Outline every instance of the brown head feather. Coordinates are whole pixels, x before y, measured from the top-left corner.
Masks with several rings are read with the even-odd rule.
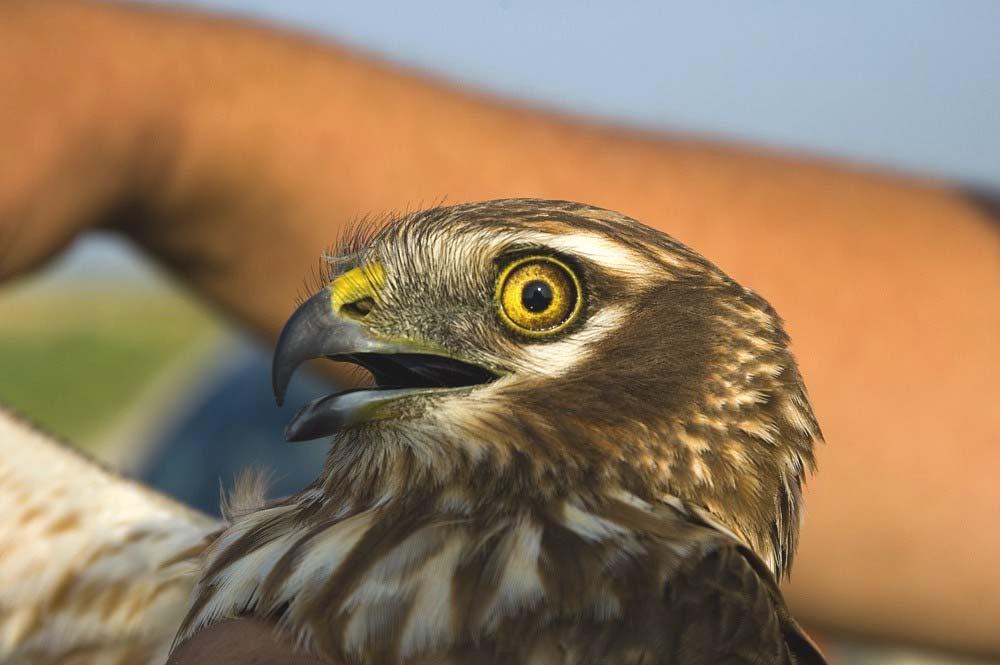
[[[400,412],[400,419],[344,433],[334,447],[322,485],[338,500],[451,483],[457,478],[477,478],[476,497],[485,504],[512,497],[623,489],[649,500],[668,493],[703,506],[739,535],[779,574],[788,568],[795,548],[803,476],[814,465],[813,444],[821,435],[779,317],[764,299],[730,279],[713,264],[673,239],[614,212],[564,201],[505,200],[432,209],[391,221],[379,230],[353,235],[349,250],[358,262],[378,261],[387,267],[388,284],[367,323],[379,333],[429,341],[512,376],[447,407],[430,400]],[[584,282],[584,314],[574,328],[551,340],[527,340],[510,335],[496,320],[490,299],[500,257],[520,252],[552,252],[572,262]],[[555,354],[575,354],[559,368],[532,366],[532,359],[548,347]],[[567,350],[558,345],[573,336],[583,340]],[[449,423],[432,416],[437,409],[448,410]],[[556,248],[546,238],[561,238]]]
[[[756,554],[777,577],[787,572],[796,544],[803,477],[814,464],[813,445],[821,436],[780,319],[765,301],[679,242],[617,213],[576,203],[519,199],[434,208],[355,233],[345,247],[349,260],[329,263],[333,275],[353,267],[378,262],[385,274],[363,322],[373,335],[427,344],[499,375],[496,381],[455,390],[408,395],[391,402],[392,415],[337,434],[320,477],[302,493],[239,517],[214,546],[193,609],[179,635],[240,611],[279,618],[299,641],[347,662],[422,662],[415,655],[447,653],[458,662],[500,662],[497,653],[533,657],[534,649],[583,649],[559,662],[601,662],[602,653],[629,654],[660,647],[648,641],[666,612],[658,591],[686,560],[723,545],[736,547],[754,577]],[[583,290],[579,319],[548,338],[524,337],[502,324],[493,301],[495,281],[510,258],[538,254],[554,256],[575,270]],[[781,605],[766,583],[760,597]]]

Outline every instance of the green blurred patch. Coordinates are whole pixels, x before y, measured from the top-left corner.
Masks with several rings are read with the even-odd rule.
[[[201,307],[179,293],[164,291],[121,291],[88,287],[78,291],[10,292],[0,297],[0,401],[11,405],[53,433],[86,445],[130,407],[165,368],[220,329],[218,322]]]

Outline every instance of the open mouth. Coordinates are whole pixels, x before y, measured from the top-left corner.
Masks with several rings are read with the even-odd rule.
[[[281,405],[293,374],[304,361],[317,358],[356,364],[368,370],[374,378],[374,387],[344,391],[317,399],[305,405],[288,424],[285,434],[288,441],[303,441],[323,437],[368,422],[392,416],[391,409],[382,409],[387,404],[404,396],[459,390],[488,383],[498,378],[497,374],[477,365],[454,358],[444,350],[429,347],[423,343],[374,335],[358,318],[334,312],[330,304],[330,288],[325,288],[303,303],[284,326],[276,346],[272,366],[272,384],[277,403]]]
[[[330,360],[356,364],[368,370],[373,376],[375,385],[367,388],[351,389],[319,398],[303,406],[286,427],[285,436],[288,441],[305,441],[320,438],[380,418],[381,407],[389,402],[411,395],[444,392],[486,384],[499,378],[496,374],[479,366],[449,357],[417,353],[358,353],[326,356]]]
[[[488,383],[496,379],[496,374],[479,366],[449,357],[415,353],[380,354],[376,353],[359,353],[330,357],[331,360],[349,362],[362,366],[372,374],[375,382],[375,389],[452,388],[468,387]]]

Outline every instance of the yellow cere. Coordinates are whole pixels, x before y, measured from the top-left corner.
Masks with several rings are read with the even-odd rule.
[[[580,282],[570,267],[560,260],[546,256],[529,256],[514,261],[505,267],[498,279],[495,296],[500,317],[503,322],[517,332],[531,336],[547,336],[563,330],[575,320],[581,309]],[[531,300],[529,293],[536,293],[536,300]]]
[[[366,298],[375,299],[378,291],[385,285],[385,270],[381,264],[371,263],[350,270],[334,279],[330,285],[332,311],[339,313],[342,307],[362,300]]]

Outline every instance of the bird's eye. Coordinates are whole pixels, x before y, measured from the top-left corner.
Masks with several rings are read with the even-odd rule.
[[[575,320],[581,308],[580,283],[572,269],[561,261],[552,257],[532,256],[514,260],[503,269],[498,280],[495,295],[500,318],[507,326],[520,333],[535,336],[548,335],[562,330]]]

